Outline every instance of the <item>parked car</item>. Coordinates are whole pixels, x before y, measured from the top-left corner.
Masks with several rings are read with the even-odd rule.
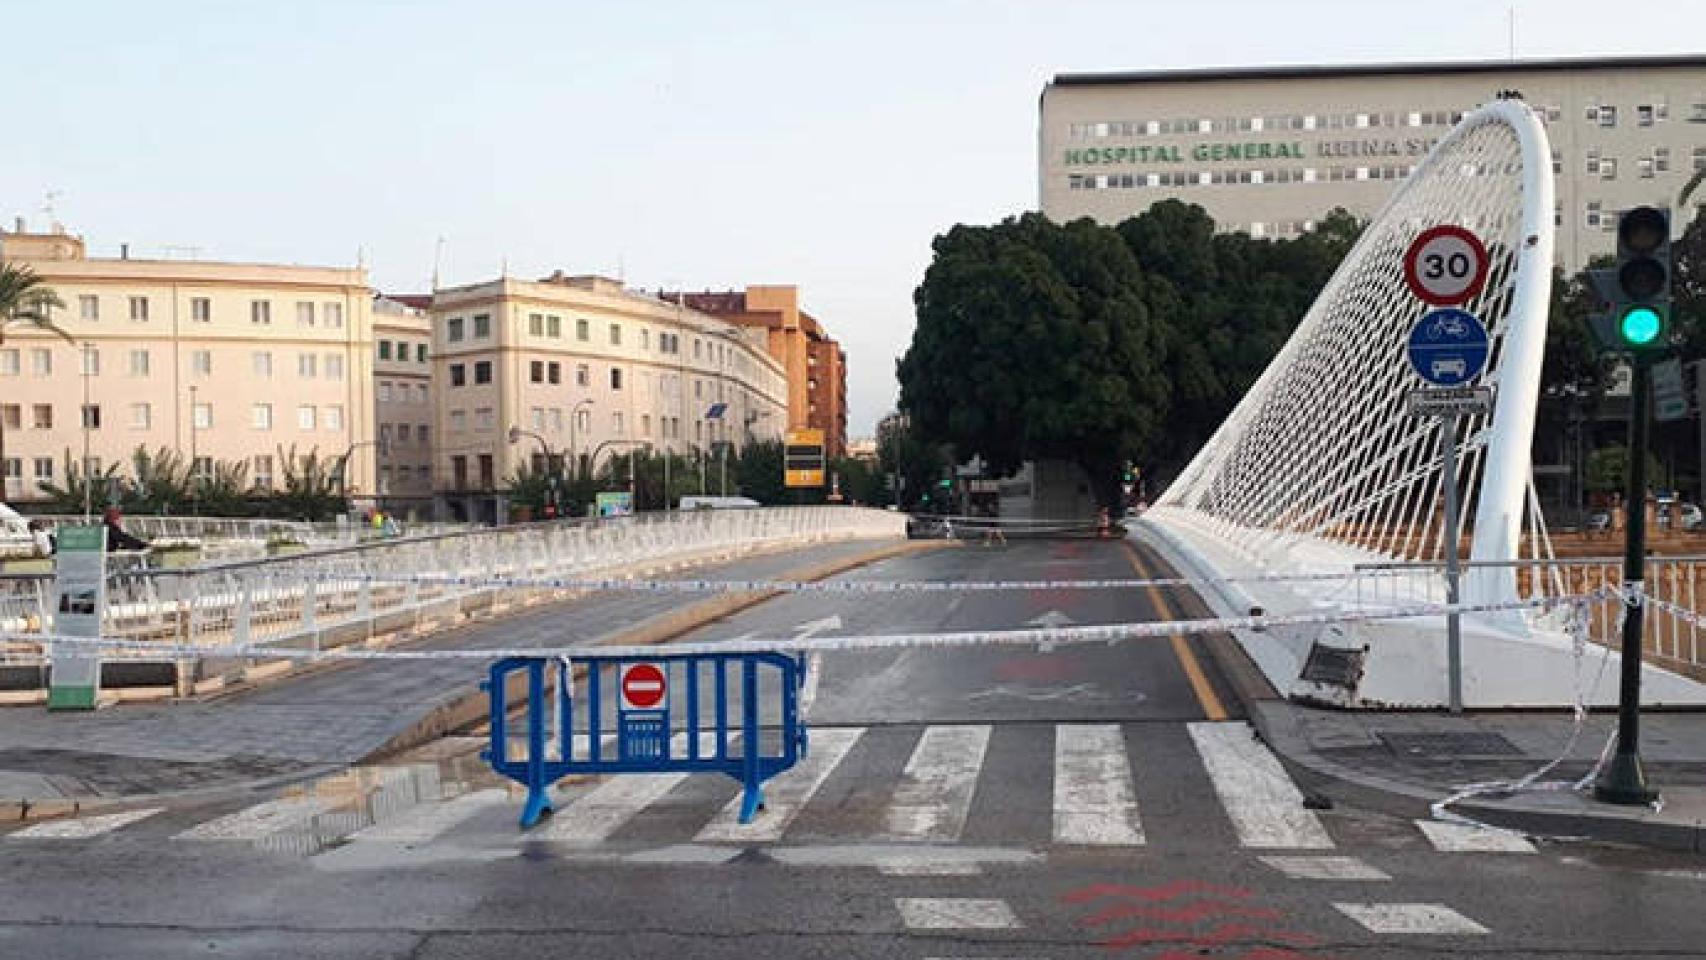
[[[923,515],[914,515],[908,517],[907,526],[907,538],[912,539],[943,539],[952,537],[952,530],[948,521],[944,517]]]

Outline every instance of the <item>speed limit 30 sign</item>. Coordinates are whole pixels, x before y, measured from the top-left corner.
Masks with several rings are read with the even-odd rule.
[[[1425,230],[1410,245],[1404,259],[1405,280],[1410,289],[1417,297],[1434,306],[1450,306],[1464,303],[1478,294],[1485,284],[1489,268],[1488,257],[1485,247],[1471,231],[1455,225],[1440,225]]]

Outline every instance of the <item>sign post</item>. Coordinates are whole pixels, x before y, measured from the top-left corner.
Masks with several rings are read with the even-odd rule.
[[[100,637],[106,603],[105,588],[105,527],[98,525],[60,527],[55,558],[55,595],[53,632],[67,636],[95,638]],[[48,710],[93,710],[98,702],[101,662],[99,649],[75,644],[51,644],[49,652],[51,671]]]
[[[1473,232],[1455,225],[1439,225],[1423,231],[1409,246],[1403,263],[1406,283],[1417,298],[1438,308],[1423,315],[1409,334],[1408,359],[1419,376],[1433,387],[1412,392],[1408,400],[1413,414],[1442,417],[1441,472],[1443,495],[1447,604],[1455,606],[1460,600],[1459,510],[1457,482],[1457,449],[1460,415],[1490,411],[1492,398],[1489,388],[1468,386],[1483,370],[1491,348],[1486,328],[1475,314],[1456,307],[1482,292],[1490,264],[1484,245]],[[1447,614],[1447,656],[1449,709],[1454,713],[1462,713],[1462,660],[1460,615],[1454,610]]]

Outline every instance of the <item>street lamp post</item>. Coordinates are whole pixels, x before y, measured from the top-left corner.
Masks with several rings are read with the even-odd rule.
[[[513,445],[519,442],[523,436],[531,437],[537,441],[543,454],[543,463],[545,472],[547,476],[550,490],[550,505],[554,511],[560,510],[556,494],[557,476],[552,470],[552,463],[553,457],[547,441],[541,434],[512,425],[509,429],[508,436],[509,443]]]
[[[189,476],[190,480],[190,493],[192,501],[192,515],[199,515],[199,502],[200,484],[198,474],[198,426],[196,416],[198,386],[192,384],[189,388],[191,403],[191,459]]]
[[[571,410],[569,429],[569,445],[568,450],[570,458],[574,459],[575,467],[574,473],[578,481],[579,473],[578,449],[577,447],[576,432],[579,413],[582,408],[594,406],[594,402],[590,397],[577,403]]]
[[[81,346],[83,396],[81,417],[83,448],[82,472],[84,481],[83,508],[85,523],[92,518],[92,489],[94,481],[90,468],[91,454],[91,419],[92,415],[90,386],[92,345],[85,341]]]

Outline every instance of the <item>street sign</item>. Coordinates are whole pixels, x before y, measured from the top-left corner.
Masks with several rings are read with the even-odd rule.
[[[107,602],[105,564],[106,531],[104,525],[92,525],[59,527],[53,588],[56,599],[53,632],[69,637],[99,638]],[[94,710],[98,705],[101,669],[100,651],[94,647],[68,643],[48,644],[51,667],[48,710]]]
[[[1475,315],[1457,308],[1444,308],[1428,312],[1417,323],[1409,336],[1408,355],[1411,365],[1424,380],[1437,386],[1457,386],[1468,382],[1478,375],[1486,363],[1489,351],[1489,339],[1485,327]]]
[[[706,419],[723,419],[728,407],[728,403],[719,402],[713,404],[709,407],[705,416]]]
[[[1653,364],[1652,369],[1653,413],[1656,420],[1664,422],[1687,418],[1689,406],[1685,390],[1681,362],[1676,358]]]
[[[1491,410],[1493,393],[1490,387],[1448,387],[1444,388],[1414,388],[1406,395],[1410,414],[1430,416],[1485,413]]]
[[[1473,232],[1455,225],[1439,225],[1423,231],[1409,247],[1403,260],[1406,283],[1417,297],[1434,306],[1450,306],[1464,303],[1477,295],[1485,284],[1489,268],[1487,250]]]
[[[826,482],[826,463],[824,430],[812,428],[797,428],[787,431],[785,439],[784,485],[789,488],[822,488]]]
[[[667,682],[665,673],[657,664],[646,662],[625,664],[621,669],[620,680],[621,705],[623,710],[658,710],[667,698]]]

